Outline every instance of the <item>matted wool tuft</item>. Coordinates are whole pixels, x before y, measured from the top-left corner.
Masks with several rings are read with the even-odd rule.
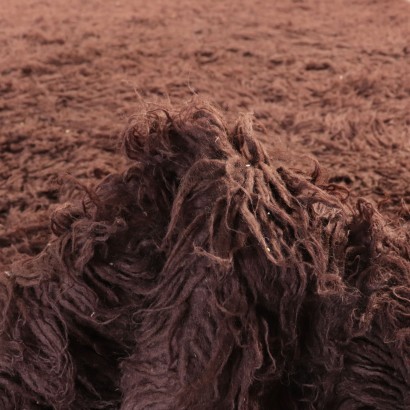
[[[179,110],[155,109],[133,117],[123,134],[123,149],[130,162],[125,173],[109,175],[79,203],[66,203],[57,209],[50,220],[54,236],[40,255],[15,263],[11,270],[0,276],[0,409],[195,409],[199,410],[326,409],[359,409],[402,410],[410,407],[410,257],[408,232],[393,229],[371,205],[362,200],[353,205],[345,199],[346,190],[320,180],[318,166],[310,176],[289,168],[282,160],[270,158],[255,137],[250,116],[245,116],[229,129],[219,112],[208,104],[194,101]]]

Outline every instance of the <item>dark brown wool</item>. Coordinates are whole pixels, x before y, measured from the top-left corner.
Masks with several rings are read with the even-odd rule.
[[[343,201],[344,192],[336,187],[318,182],[318,169],[309,177],[269,158],[253,134],[251,118],[244,116],[230,132],[218,112],[205,104],[190,104],[178,113],[158,109],[133,119],[123,135],[123,147],[132,164],[123,174],[109,175],[82,203],[62,205],[52,216],[53,237],[44,251],[36,257],[15,264],[12,270],[0,275],[0,409],[189,409],[206,410],[285,409],[404,410],[410,407],[410,261],[409,232],[393,231],[373,207],[361,200],[352,208]]]

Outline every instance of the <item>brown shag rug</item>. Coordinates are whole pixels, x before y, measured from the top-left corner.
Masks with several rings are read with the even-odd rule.
[[[244,116],[232,127],[227,125],[219,112],[209,105],[194,101],[179,110],[154,109],[133,117],[123,135],[123,149],[129,161],[125,172],[107,175],[94,190],[85,188],[85,198],[60,205],[50,218],[53,235],[45,249],[36,256],[17,262],[0,279],[0,408],[7,409],[239,409],[355,409],[404,410],[410,407],[410,261],[409,232],[391,224],[366,200],[350,200],[346,189],[323,178],[318,165],[309,176],[274,155],[268,155],[254,134],[251,116]]]

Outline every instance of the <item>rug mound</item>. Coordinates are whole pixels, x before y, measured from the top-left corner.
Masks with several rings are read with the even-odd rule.
[[[267,153],[254,134],[251,116],[243,116],[232,127],[226,124],[221,113],[207,103],[193,101],[178,109],[159,108],[133,116],[122,135],[122,146],[129,165],[124,173],[108,175],[93,191],[85,188],[84,199],[60,205],[51,216],[52,237],[42,253],[17,262],[0,277],[0,408],[5,409],[241,409],[356,409],[405,410],[410,404],[410,333],[408,317],[410,312],[410,254],[408,233],[391,227],[372,205],[361,199],[350,203],[344,188],[323,179],[318,165],[310,176],[289,167],[285,161]]]

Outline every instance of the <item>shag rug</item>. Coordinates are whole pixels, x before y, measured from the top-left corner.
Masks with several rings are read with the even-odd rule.
[[[267,153],[254,134],[252,118],[246,115],[229,127],[217,110],[205,103],[195,101],[178,110],[158,108],[133,117],[122,135],[123,150],[128,160],[128,169],[120,174],[110,174],[93,190],[84,187],[84,199],[59,206],[51,216],[52,237],[43,252],[15,263],[0,279],[0,409],[164,409],[230,410],[283,409],[404,410],[410,407],[410,261],[409,232],[389,224],[373,205],[363,200],[350,200],[346,188],[328,182],[317,165],[311,175],[290,167],[287,162]]]

